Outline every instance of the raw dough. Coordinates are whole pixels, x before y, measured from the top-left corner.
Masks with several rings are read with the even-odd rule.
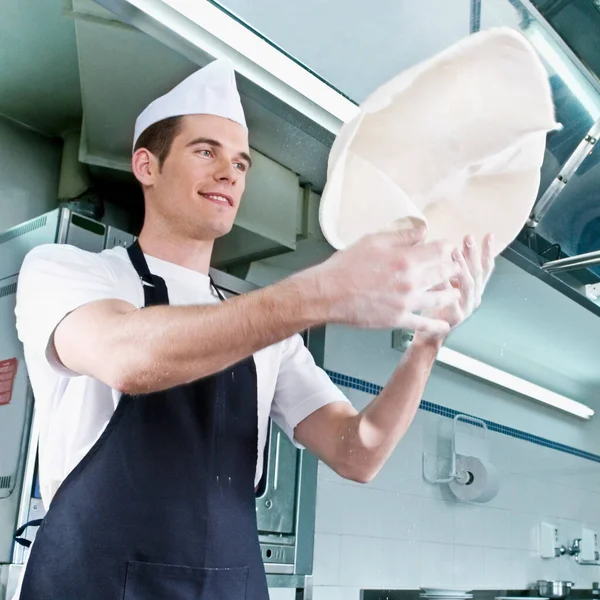
[[[347,247],[368,233],[423,224],[428,227],[428,240],[446,238],[459,245],[466,234],[472,233],[479,243],[488,231],[495,234],[494,255],[498,254],[516,237],[528,218],[538,192],[547,132],[557,128],[548,76],[539,57],[524,36],[508,28],[498,28],[473,34],[434,57],[404,72],[379,88],[365,101],[355,119],[343,126],[330,152],[327,183],[322,197],[319,219],[325,238],[337,249]]]

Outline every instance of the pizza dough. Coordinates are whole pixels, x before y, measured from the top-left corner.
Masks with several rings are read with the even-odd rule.
[[[327,182],[322,196],[319,219],[325,238],[336,249],[345,248],[369,233],[424,224],[428,229],[427,240],[448,239],[459,245],[466,234],[473,234],[479,244],[487,233],[493,233],[495,240],[493,251],[496,256],[516,237],[526,222],[537,196],[547,133],[557,128],[548,76],[534,49],[521,34],[505,27],[474,33],[438,55],[407,70],[378,89],[365,101],[356,117],[344,125],[334,143],[329,157]]]

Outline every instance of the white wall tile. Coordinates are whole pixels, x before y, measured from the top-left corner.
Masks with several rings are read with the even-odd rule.
[[[459,588],[472,589],[482,588],[486,586],[485,559],[485,554],[480,547],[472,546],[468,546],[456,545],[454,549],[455,555],[454,578],[454,585]]]
[[[421,587],[451,587],[455,585],[455,570],[454,545],[448,544],[442,544],[422,543],[421,548]]]
[[[511,513],[506,510],[487,508],[482,508],[480,516],[484,523],[484,545],[493,548],[511,548]]]
[[[391,492],[382,492],[381,501],[376,511],[380,520],[380,524],[382,537],[406,540],[417,541],[421,539],[422,520],[421,516],[422,510],[422,497]]]
[[[573,558],[564,556],[557,560],[559,564],[559,579],[574,582],[576,586],[581,585],[581,581],[585,576],[583,572],[586,569],[590,569],[596,570],[596,567],[583,567],[577,564]]]
[[[345,531],[346,525],[343,519],[343,514],[340,508],[343,504],[344,499],[346,495],[346,489],[350,487],[344,485],[327,481],[320,481],[318,484],[316,506],[315,531],[321,533],[339,534]]]
[[[515,511],[511,513],[511,548],[519,550],[527,550],[531,552],[539,549],[539,534],[541,521],[538,516],[532,513]]]
[[[535,580],[529,579],[529,564],[530,552],[522,550],[514,550],[512,554],[512,561],[510,577],[509,581],[505,584],[513,589],[527,589],[530,584]]]
[[[512,550],[492,548],[485,548],[485,559],[486,587],[497,589],[502,588],[511,579],[512,563]]]
[[[313,571],[314,577],[314,584],[319,586],[324,585],[338,585],[341,583],[340,578],[340,535],[322,534],[317,533],[315,536],[314,551],[314,567]]]
[[[422,541],[427,542],[432,542],[449,544],[453,544],[455,540],[455,504],[440,501],[428,498],[421,498],[422,510],[421,516],[422,520]]]
[[[401,540],[383,540],[382,549],[382,563],[384,570],[389,574],[378,587],[388,586],[391,588],[414,589],[419,587],[420,579],[421,553],[421,544],[413,542]]]
[[[421,428],[417,427],[417,434],[412,434],[412,425],[407,435],[401,442],[378,474],[369,485],[373,488],[409,494],[421,494],[423,484],[422,467],[422,449]]]
[[[348,586],[367,587],[374,585],[379,585],[379,581],[386,575],[382,570],[381,560],[382,550],[382,540],[378,538],[364,538],[345,535],[341,537],[340,556],[340,581]]]
[[[419,544],[397,540],[374,538],[364,538],[353,536],[341,536],[340,581],[349,586],[378,588],[393,587],[403,587],[410,588],[418,585],[418,580],[420,561]]]
[[[456,507],[454,516],[455,520],[455,543],[462,545],[485,547],[486,525],[484,518],[484,509],[480,506],[468,504],[460,504]]]

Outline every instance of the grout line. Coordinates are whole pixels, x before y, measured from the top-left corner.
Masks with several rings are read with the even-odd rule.
[[[537,436],[514,428],[502,425],[486,419],[482,419],[488,427],[489,431],[498,433],[568,454],[594,462],[600,463],[600,455],[591,453]],[[326,370],[326,372],[334,384],[375,395],[379,394],[383,388],[379,385],[335,372]],[[423,400],[420,405],[420,409],[449,418],[453,418],[458,414],[466,414],[453,409]],[[472,417],[479,418],[474,415],[467,415]]]

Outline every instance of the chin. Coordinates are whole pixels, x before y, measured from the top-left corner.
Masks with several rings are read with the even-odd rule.
[[[233,227],[233,223],[229,224],[215,223],[208,228],[202,227],[199,232],[201,237],[213,241],[217,239],[225,236],[230,233]]]

